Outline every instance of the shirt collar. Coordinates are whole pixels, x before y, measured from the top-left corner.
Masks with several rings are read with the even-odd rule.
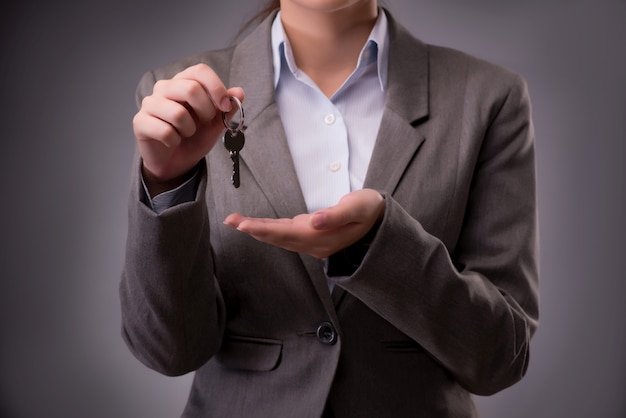
[[[379,8],[378,18],[360,54],[357,67],[371,63],[375,58],[377,62],[378,76],[382,92],[384,91],[387,83],[389,42],[387,17],[383,10]],[[272,25],[271,38],[272,43],[274,74],[274,86],[277,86],[280,78],[282,58],[284,57],[288,65],[291,72],[296,75],[298,71],[288,38],[286,36],[281,20],[280,10],[276,16]]]

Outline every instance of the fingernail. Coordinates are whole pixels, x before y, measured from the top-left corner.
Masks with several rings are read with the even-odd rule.
[[[222,111],[226,112],[230,112],[232,109],[232,104],[229,98],[228,97],[224,97],[226,98],[222,99],[220,107],[221,107]]]
[[[310,220],[311,224],[314,228],[319,229],[324,228],[326,225],[326,215],[323,213],[315,213],[311,216]]]

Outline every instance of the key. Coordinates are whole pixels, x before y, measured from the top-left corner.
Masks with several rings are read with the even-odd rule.
[[[239,165],[239,154],[245,143],[245,139],[243,131],[244,121],[244,113],[242,104],[236,97],[232,96],[229,99],[236,104],[239,110],[240,119],[238,125],[234,128],[228,125],[226,121],[226,114],[222,112],[222,121],[226,129],[223,139],[224,146],[230,153],[230,157],[233,163],[233,170],[231,180],[234,187],[236,188],[240,187]]]
[[[243,147],[245,143],[245,137],[242,130],[238,130],[232,131],[229,129],[227,129],[224,134],[223,141],[225,147],[230,153],[230,157],[233,163],[233,170],[231,180],[234,187],[237,188],[240,186],[239,166],[239,152]]]

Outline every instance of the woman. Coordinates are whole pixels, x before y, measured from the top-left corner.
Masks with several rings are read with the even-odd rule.
[[[538,319],[537,238],[533,132],[526,83],[516,74],[456,51],[424,44],[412,37],[374,0],[283,0],[269,4],[263,21],[237,46],[188,58],[146,74],[138,86],[139,111],[133,121],[139,153],[130,203],[127,254],[121,285],[124,339],[138,360],[167,376],[196,372],[184,417],[331,417],[380,416],[477,417],[470,394],[490,395],[517,382],[526,372],[530,340]],[[230,184],[233,164],[225,147],[217,145],[224,131],[222,112],[239,113],[230,95],[245,103],[245,145],[240,154],[240,188]]]

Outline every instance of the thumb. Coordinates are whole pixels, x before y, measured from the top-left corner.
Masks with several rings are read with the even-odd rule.
[[[310,215],[309,221],[312,228],[318,230],[322,230],[327,228],[327,218],[326,214],[322,211],[318,211]]]
[[[227,90],[227,97],[223,98],[223,103],[220,107],[223,109],[230,108],[230,110],[226,111],[226,116],[225,118],[227,123],[230,123],[232,119],[238,115],[239,116],[238,120],[241,119],[241,123],[244,123],[243,119],[244,115],[243,107],[243,103],[245,96],[243,89],[240,87],[233,87]],[[237,104],[233,97],[238,100]]]
[[[316,212],[310,215],[309,221],[312,228],[318,230],[326,230],[339,228],[351,222],[348,212],[344,206],[337,205],[337,206],[330,207]]]
[[[358,191],[349,193],[343,196],[336,205],[314,212],[310,217],[310,223],[312,228],[319,230],[324,230],[340,228],[350,223],[358,222],[359,207],[362,203],[359,197],[363,191]]]
[[[348,194],[341,198],[337,205],[315,212],[310,217],[309,221],[312,228],[318,230],[324,230],[340,228],[349,224],[362,223],[371,225],[380,220],[384,213],[385,203],[384,197],[377,191],[370,189],[363,189]]]

